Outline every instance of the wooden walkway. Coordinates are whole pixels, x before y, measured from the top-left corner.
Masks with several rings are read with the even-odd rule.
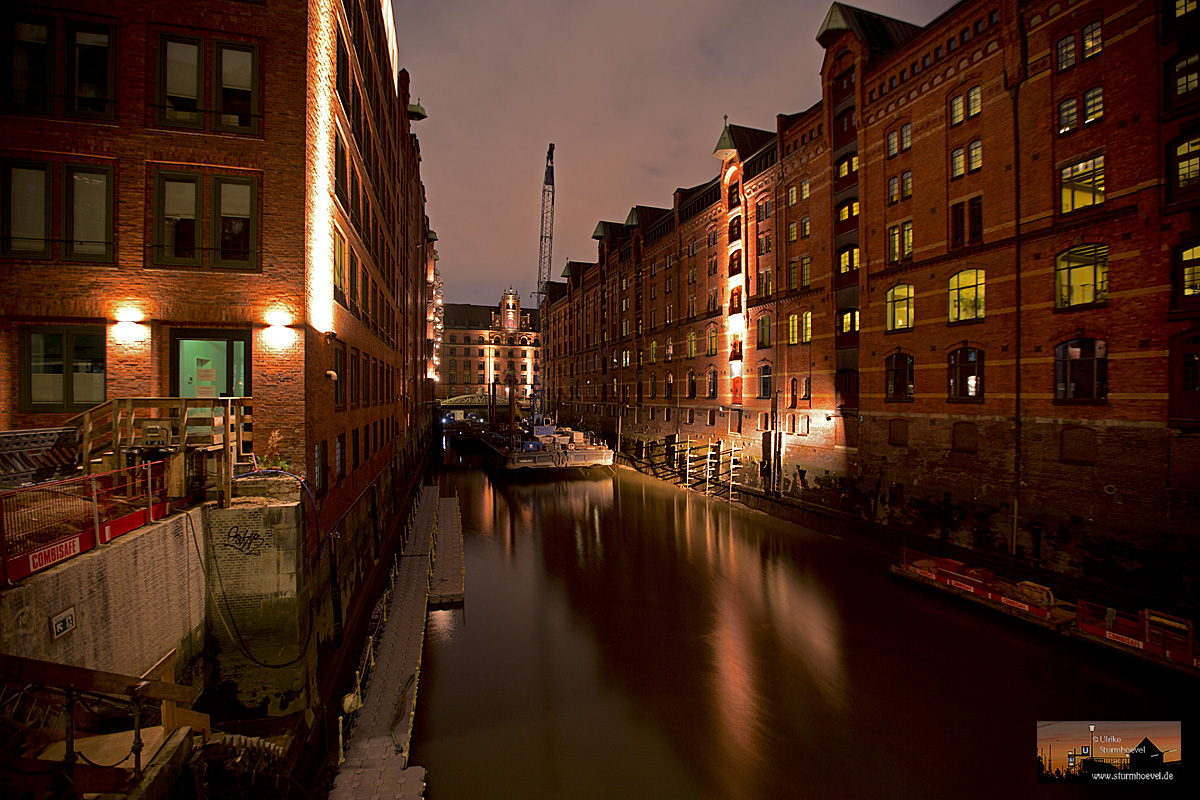
[[[465,568],[463,562],[463,537],[457,497],[439,498],[438,519],[435,543],[432,574],[428,603],[430,607],[443,607],[463,604],[465,591]]]
[[[335,779],[329,800],[359,800],[363,798],[390,798],[401,800],[423,798],[425,786],[425,769],[408,764],[428,607],[462,603],[464,596],[464,576],[461,522],[457,498],[439,498],[436,485],[422,488],[407,542],[398,560],[397,575],[387,610],[387,620],[379,641],[374,644],[375,663],[351,737],[345,747],[345,758]]]

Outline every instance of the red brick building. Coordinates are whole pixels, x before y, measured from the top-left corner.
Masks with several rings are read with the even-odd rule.
[[[669,208],[634,207],[623,223],[600,222],[596,264],[569,264],[549,309],[547,373],[551,411],[605,429],[648,442],[672,436],[739,442],[759,462],[741,476],[749,484],[840,509],[880,523],[926,530],[968,547],[1016,554],[1053,569],[1132,579],[1113,564],[1156,563],[1175,575],[1200,521],[1200,155],[1200,9],[1188,0],[1128,4],[967,0],[923,27],[834,3],[816,34],[825,52],[822,101],[802,112],[778,115],[774,132],[725,124],[715,148],[721,171],[710,183],[676,191]],[[1166,590],[1191,592],[1181,579]]]
[[[145,3],[73,1],[53,6],[19,3],[4,10],[0,154],[3,168],[0,322],[0,430],[56,426],[102,401],[130,397],[252,397],[257,453],[275,434],[274,452],[324,496],[322,526],[333,526],[394,458],[412,457],[429,418],[427,295],[433,262],[412,122],[425,114],[409,101],[407,73],[399,69],[391,4],[358,0]]]
[[[443,399],[469,394],[488,394],[493,383],[499,387],[499,400],[505,401],[505,387],[510,387],[523,402],[530,398],[541,366],[541,345],[536,310],[522,310],[519,295],[511,286],[495,307],[470,304],[445,304],[437,372],[436,397]]]

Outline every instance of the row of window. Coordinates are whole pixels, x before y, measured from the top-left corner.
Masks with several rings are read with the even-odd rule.
[[[977,19],[971,27],[963,28],[957,36],[952,36],[947,39],[945,46],[939,45],[924,55],[920,61],[913,61],[910,66],[901,69],[898,74],[890,76],[888,80],[879,84],[877,89],[870,89],[869,98],[873,102],[877,97],[881,98],[889,91],[895,90],[898,85],[902,85],[911,77],[915,77],[922,71],[956,50],[960,44],[965,45],[975,35],[982,34],[986,27],[998,25],[1000,20],[999,11],[995,9],[989,12],[987,19]]]
[[[522,336],[518,338],[511,335],[507,337],[507,345],[514,346],[519,343],[522,346],[530,345],[531,341],[528,336]],[[490,340],[493,345],[499,345],[504,343],[501,337],[493,335]],[[450,334],[448,340],[451,345],[457,343],[457,334]],[[476,335],[476,342],[483,345],[487,341],[483,335]],[[463,343],[468,344],[472,341],[469,334],[463,336]],[[532,340],[533,347],[541,346],[536,338]]]
[[[335,482],[339,482],[360,465],[360,454],[363,464],[395,437],[398,431],[398,425],[394,420],[384,419],[351,430],[348,443],[346,434],[339,434],[333,440],[333,459],[330,463],[327,439],[316,442],[313,449],[313,463],[314,489],[317,494],[322,494],[329,486],[330,471]]]
[[[104,164],[63,164],[58,167],[62,182],[53,181],[54,164],[37,161],[5,161],[0,169],[0,181],[3,185],[0,205],[0,248],[5,254],[31,258],[60,258],[88,262],[112,262],[114,254],[114,167]],[[255,268],[258,264],[258,225],[259,213],[258,178],[203,171],[155,170],[154,175],[154,215],[151,254],[151,263],[165,265]],[[56,202],[62,224],[61,236],[56,238],[50,228]],[[206,236],[203,225],[207,219],[210,231]]]
[[[72,20],[60,22],[48,17],[32,16],[5,20],[4,103],[9,110],[49,114],[60,110],[70,116],[108,120],[116,118],[117,74],[112,26]],[[155,116],[157,124],[226,132],[257,133],[259,125],[258,49],[256,44],[165,33],[157,38]],[[64,28],[59,42],[58,27]]]
[[[334,351],[334,409],[345,409],[349,400],[349,407],[364,407],[389,402],[398,395],[398,388],[395,384],[397,373],[395,368],[354,348],[349,348],[348,360],[346,346],[339,344]]]
[[[1056,61],[1059,72],[1064,71],[1075,66],[1077,62],[1077,53],[1081,53],[1082,60],[1086,60],[1100,54],[1103,48],[1102,39],[1101,22],[1097,21],[1085,25],[1079,35],[1074,32],[1060,39],[1056,45]],[[1082,47],[1076,47],[1081,43]]]

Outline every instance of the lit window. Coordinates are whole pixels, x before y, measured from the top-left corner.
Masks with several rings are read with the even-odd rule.
[[[1055,400],[1102,400],[1107,398],[1107,346],[1104,340],[1081,338],[1064,342],[1055,347]]]
[[[910,329],[914,327],[915,294],[913,285],[901,284],[888,290],[886,297],[886,330],[891,331]]]
[[[1076,48],[1074,36],[1071,35],[1064,38],[1059,41],[1056,48],[1058,69],[1062,71],[1075,65],[1075,50]]]
[[[798,237],[798,230],[797,223],[794,221],[789,223],[787,236],[788,242],[795,242]]]
[[[845,221],[857,216],[859,212],[859,204],[857,200],[849,201],[838,208],[838,221]]]
[[[887,134],[887,154],[889,157],[897,154],[899,150],[899,136],[897,131],[892,131]]]
[[[859,329],[859,313],[858,308],[840,312],[838,320],[838,332],[843,334],[857,332]]]
[[[806,216],[800,220],[800,234],[801,238],[807,238],[810,234],[810,218]]]
[[[805,179],[801,181],[800,188],[801,199],[805,200],[809,198],[809,179]]]
[[[1086,124],[1092,123],[1100,120],[1103,116],[1103,91],[1102,87],[1095,87],[1085,92],[1084,97],[1084,107],[1085,111],[1084,122]]]
[[[1200,135],[1182,143],[1175,148],[1175,188],[1181,190],[1195,188],[1200,184]]]
[[[1060,171],[1061,199],[1061,211],[1065,213],[1104,203],[1104,157],[1101,155],[1064,168]]]
[[[891,177],[888,182],[888,199],[890,203],[895,203],[900,199],[899,178],[897,177]]]
[[[1196,10],[1197,6],[1197,0],[1175,0],[1175,11],[1174,13],[1176,20]]]
[[[842,250],[839,254],[839,270],[844,273],[857,269],[859,265],[859,251],[857,247],[850,247]]]
[[[968,171],[974,172],[982,168],[982,145],[981,140],[973,140],[968,147]]]
[[[793,185],[788,187],[787,194],[787,201],[789,206],[793,205],[797,202],[798,194],[797,187]]]
[[[812,315],[812,311],[806,311],[801,314],[801,343],[810,343],[812,338],[811,333]]]
[[[799,314],[790,314],[788,318],[788,345],[795,345],[799,343]]]
[[[1200,298],[1200,246],[1194,246],[1184,250],[1180,255],[1179,262],[1181,270],[1181,287],[1183,296],[1189,298]]]
[[[1100,302],[1107,300],[1107,246],[1099,244],[1086,244],[1071,248],[1058,255],[1055,262],[1056,296],[1056,307],[1063,308]]]
[[[911,171],[905,171],[901,176],[901,195],[902,199],[906,199],[912,196],[912,183],[913,177]]]
[[[950,111],[950,123],[952,126],[963,122],[965,115],[965,107],[964,98],[961,94],[951,98]]]
[[[961,271],[949,278],[949,322],[956,322],[985,318],[985,270],[973,269]]]
[[[1098,21],[1085,26],[1082,33],[1083,41],[1083,58],[1087,59],[1101,52],[1102,48],[1101,23]]]
[[[912,143],[911,124],[907,123],[900,128],[900,150],[903,151],[910,149]]]
[[[981,113],[982,102],[981,97],[981,86],[975,86],[968,91],[967,98],[967,117],[973,117]]]
[[[956,148],[951,155],[951,177],[954,178],[962,177],[966,171],[966,158],[964,148]]]
[[[1178,60],[1175,64],[1173,72],[1174,78],[1174,92],[1176,98],[1180,98],[1200,88],[1200,54],[1192,53]]]
[[[1064,134],[1073,131],[1077,126],[1077,102],[1075,98],[1069,98],[1058,105],[1058,119],[1059,133]]]

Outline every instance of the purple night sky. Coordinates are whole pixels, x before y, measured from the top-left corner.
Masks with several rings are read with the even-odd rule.
[[[726,115],[736,124],[774,130],[776,114],[801,112],[820,99],[819,73],[824,52],[814,38],[831,4],[825,1],[643,0],[510,0],[506,2],[394,0],[400,67],[410,70],[414,98],[419,98],[430,117],[413,126],[420,140],[428,216],[437,236],[446,301],[494,305],[509,285],[516,287],[527,305],[536,285],[542,184],[547,144],[555,142],[556,212],[551,279],[558,279],[567,258],[594,261],[597,252],[591,234],[598,220],[623,221],[632,205],[670,207],[674,188],[697,185],[717,175],[719,163],[710,156]],[[952,6],[947,0],[872,0],[857,6],[922,26]]]

